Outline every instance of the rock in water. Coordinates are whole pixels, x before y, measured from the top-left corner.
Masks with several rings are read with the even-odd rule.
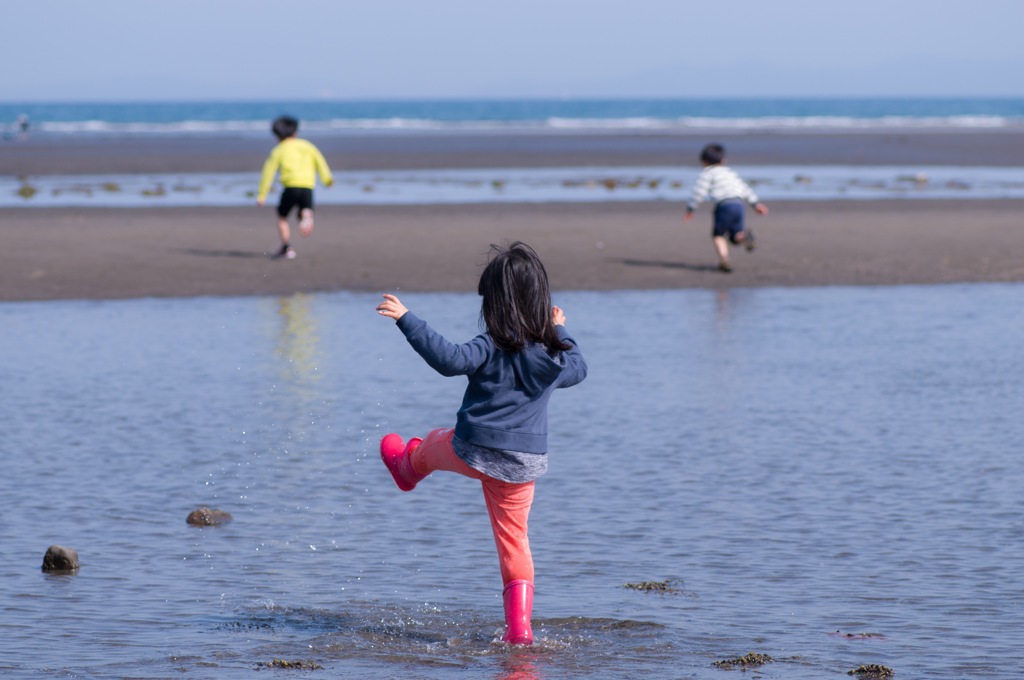
[[[43,558],[42,569],[45,572],[70,572],[77,571],[80,565],[78,555],[74,549],[56,545],[51,545],[47,550]]]
[[[187,524],[194,526],[219,526],[229,522],[233,519],[231,513],[217,509],[213,509],[206,507],[200,507],[189,514],[186,520]]]

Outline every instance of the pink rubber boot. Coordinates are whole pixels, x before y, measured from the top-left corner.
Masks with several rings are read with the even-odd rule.
[[[411,491],[426,476],[415,472],[410,459],[411,452],[423,441],[419,438],[413,438],[406,444],[398,434],[391,433],[384,436],[381,441],[380,448],[381,458],[392,475],[397,486],[403,491]]]
[[[512,580],[504,587],[503,597],[506,625],[505,633],[501,640],[514,645],[533,645],[533,636],[531,628],[531,619],[534,591],[534,586],[532,582],[524,580]]]

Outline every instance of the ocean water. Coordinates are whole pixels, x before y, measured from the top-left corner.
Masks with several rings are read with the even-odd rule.
[[[1019,678],[1020,631],[1024,628],[1024,466],[1019,321],[1024,310],[1020,283],[948,286],[557,293],[591,366],[588,380],[551,400],[551,471],[539,481],[530,532],[538,572],[532,649],[513,649],[494,641],[502,622],[499,575],[479,486],[455,475],[435,474],[409,495],[395,489],[375,450],[385,432],[413,435],[451,423],[464,382],[439,377],[421,362],[391,323],[372,312],[377,296],[341,293],[265,298],[144,299],[127,301],[0,304],[0,383],[3,387],[0,493],[0,674],[13,678],[247,677],[275,659],[318,664],[317,678],[731,678],[712,663],[756,652],[775,658],[754,676],[793,679],[843,678],[860,664],[887,664],[899,678]],[[478,298],[472,295],[408,294],[402,300],[454,340],[477,333]],[[42,555],[51,543],[77,548],[83,566],[74,576],[41,573]],[[235,519],[217,529],[186,526],[185,515],[202,504],[228,511]],[[666,593],[641,592],[624,586],[644,582],[665,583]]]
[[[0,124],[6,125],[5,135],[17,135],[15,120],[22,115],[29,116],[31,134],[67,136],[233,133],[266,136],[269,121],[285,112],[300,118],[304,132],[320,135],[405,131],[420,134],[434,131],[591,133],[612,132],[685,132],[691,130],[790,130],[823,129],[835,132],[869,129],[966,129],[1019,128],[1024,125],[1024,98],[733,98],[727,99],[499,100],[329,101],[240,101],[77,103],[0,103]]]

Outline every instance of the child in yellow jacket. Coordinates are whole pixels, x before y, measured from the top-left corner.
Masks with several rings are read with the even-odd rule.
[[[316,146],[306,140],[298,138],[298,120],[288,116],[281,116],[272,123],[272,131],[279,141],[271,152],[263,166],[257,198],[257,205],[263,206],[275,176],[278,172],[283,189],[277,209],[278,219],[277,226],[282,246],[271,258],[276,259],[294,259],[297,253],[290,244],[290,230],[288,218],[293,209],[298,209],[299,219],[298,227],[301,236],[310,236],[314,227],[313,204],[313,192],[318,174],[324,186],[332,187],[333,179],[328,164]]]

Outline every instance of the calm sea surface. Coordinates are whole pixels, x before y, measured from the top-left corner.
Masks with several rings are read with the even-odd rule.
[[[623,132],[756,129],[767,130],[827,129],[834,131],[873,129],[966,129],[1019,128],[1024,125],[1024,98],[958,98],[717,98],[665,99],[544,99],[360,101],[356,100],[280,101],[56,102],[0,102],[0,137],[18,137],[18,116],[28,116],[31,135],[86,137],[101,135],[167,135],[220,133],[268,135],[269,121],[286,112],[301,119],[303,130],[321,135],[403,131],[418,134],[436,131],[534,131],[599,133],[609,131]]]
[[[755,675],[765,678],[842,678],[860,664],[887,664],[899,678],[1018,678],[1024,615],[1024,426],[1022,403],[1024,288],[1020,284],[882,288],[775,289],[557,294],[592,369],[586,382],[552,399],[551,470],[539,483],[530,532],[538,573],[534,648],[516,651],[494,641],[502,625],[499,573],[479,486],[459,476],[435,474],[409,495],[398,492],[376,454],[379,436],[393,430],[409,436],[452,423],[465,381],[438,377],[414,354],[390,321],[374,315],[376,296],[351,294],[94,302],[6,303],[0,306],[0,461],[0,674],[11,677],[104,678],[251,677],[260,664],[282,659],[321,665],[310,677],[411,678],[729,678],[712,663],[757,651],[775,658]],[[453,340],[476,334],[476,296],[409,294],[402,300]],[[77,548],[83,565],[76,575],[45,575],[39,566],[51,543]],[[232,512],[235,521],[220,528],[190,528],[184,517],[201,504]],[[624,586],[645,581],[668,582],[672,593],[644,593]]]

